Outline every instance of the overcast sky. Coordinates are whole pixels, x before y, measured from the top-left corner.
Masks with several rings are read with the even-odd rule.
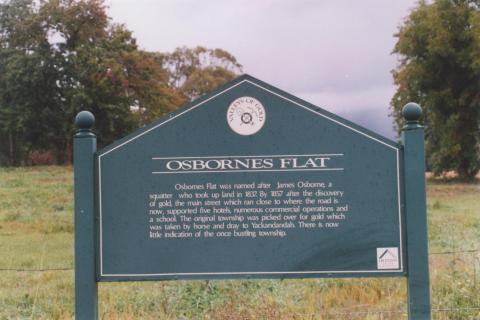
[[[152,51],[171,51],[180,46],[192,47],[200,45],[212,48],[222,48],[233,54],[243,66],[243,71],[251,75],[390,138],[394,138],[392,120],[388,117],[390,100],[394,92],[394,88],[390,71],[396,66],[397,57],[390,55],[396,40],[393,36],[417,0],[328,0],[307,1],[291,0],[160,0],[107,0],[110,15],[114,22],[123,23],[133,32],[141,48]]]

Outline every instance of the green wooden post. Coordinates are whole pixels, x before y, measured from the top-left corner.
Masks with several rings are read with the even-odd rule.
[[[95,271],[95,249],[94,244],[95,234],[94,221],[95,217],[94,204],[94,154],[96,150],[96,137],[92,130],[95,119],[92,113],[85,111],[78,113],[75,119],[75,124],[78,130],[74,138],[74,168],[75,198],[75,312],[75,318],[80,320],[87,319],[97,319],[98,315],[97,310],[97,285]]]
[[[418,104],[412,103],[407,103],[401,112],[406,120],[406,124],[402,133],[402,139],[404,147],[405,197],[406,231],[407,235],[408,293],[409,319],[416,320],[431,319],[430,293],[429,280],[428,251],[427,223],[426,212],[425,169],[424,136],[424,128],[419,124],[419,120],[422,114],[422,109]]]

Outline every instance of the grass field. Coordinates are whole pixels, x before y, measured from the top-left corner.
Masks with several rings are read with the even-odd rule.
[[[360,278],[356,279],[272,280],[242,281],[177,281],[134,283],[103,283],[99,285],[99,309],[102,319],[230,319],[234,320],[263,319],[406,319],[406,279]],[[36,167],[15,169],[0,169],[0,319],[69,319],[73,317],[73,202],[72,169],[68,167]],[[480,249],[480,185],[429,181],[428,187],[428,204],[430,263],[434,319],[480,319],[480,252],[464,252]],[[17,270],[61,269],[50,271],[19,271]]]

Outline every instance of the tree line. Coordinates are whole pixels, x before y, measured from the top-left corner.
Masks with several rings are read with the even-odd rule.
[[[480,0],[445,0],[425,1],[421,0],[404,21],[396,35],[397,41],[394,51],[400,58],[398,66],[392,73],[397,90],[391,102],[394,119],[398,130],[404,125],[400,110],[405,103],[412,101],[420,103],[424,110],[424,124],[426,128],[426,143],[427,165],[437,175],[450,171],[456,171],[461,178],[473,178],[480,170]]]
[[[106,145],[134,130],[174,110],[181,105],[236,77],[243,69],[233,55],[221,49],[210,49],[202,47],[191,48],[181,47],[170,53],[150,52],[140,49],[130,31],[124,25],[113,23],[107,14],[104,0],[10,0],[0,3],[0,165],[25,165],[47,156],[52,163],[63,164],[71,160],[72,137],[74,133],[73,119],[80,110],[89,110],[96,115],[96,129],[100,145]]]
[[[91,110],[95,115],[100,147],[174,110],[179,106],[234,78],[243,69],[234,56],[222,49],[194,48],[179,48],[170,53],[150,52],[140,49],[130,30],[124,25],[113,23],[107,14],[104,0],[5,0],[0,3],[0,165],[23,165],[33,163],[44,155],[49,155],[54,163],[63,164],[70,160],[74,116],[81,110]],[[399,134],[404,123],[400,112],[404,104],[411,101],[420,103],[424,109],[423,121],[426,127],[427,166],[437,175],[453,170],[463,178],[473,178],[480,170],[480,0],[420,0],[400,25],[393,53],[399,57],[398,67],[392,71],[396,92],[391,101],[392,116]]]

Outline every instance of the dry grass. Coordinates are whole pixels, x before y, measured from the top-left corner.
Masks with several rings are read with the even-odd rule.
[[[102,319],[208,319],[212,320],[289,319],[406,319],[402,311],[406,310],[406,280],[399,278],[352,279],[259,280],[239,281],[187,281],[104,283],[99,285],[99,311]],[[72,171],[70,167],[37,167],[0,170],[0,269],[37,269],[64,267],[71,268],[73,263],[72,186]],[[478,202],[480,189],[478,184],[452,183],[435,180],[428,183],[428,203],[430,251],[435,253],[480,248],[480,206]],[[0,319],[71,319],[73,315],[73,271],[33,272],[0,271]],[[436,254],[430,256],[430,265],[432,285],[432,302],[435,308],[463,308],[480,306],[480,257],[478,253]],[[441,313],[434,313],[434,319],[480,319],[480,310],[453,311],[445,316]],[[391,310],[400,312],[387,314],[367,313],[368,310]]]

